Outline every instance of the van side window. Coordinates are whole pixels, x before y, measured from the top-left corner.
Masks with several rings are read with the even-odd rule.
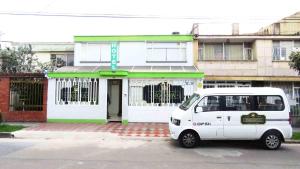
[[[214,111],[221,111],[222,104],[224,101],[224,97],[222,96],[207,96],[203,98],[198,104],[198,106],[202,107],[203,111],[203,112]]]
[[[226,104],[224,110],[225,111],[251,111],[251,96],[237,96],[233,95],[235,96],[225,96],[226,98]]]
[[[254,96],[254,103],[256,103],[255,108],[255,110],[260,111],[280,111],[284,110],[284,104],[283,100],[281,96]]]

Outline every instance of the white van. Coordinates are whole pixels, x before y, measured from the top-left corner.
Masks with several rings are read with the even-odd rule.
[[[265,148],[274,150],[279,148],[281,143],[292,136],[292,131],[289,114],[290,108],[289,104],[284,92],[280,89],[276,88],[215,88],[211,89],[203,89],[195,93],[174,111],[171,115],[169,122],[169,126],[171,137],[179,142],[183,147],[190,148],[196,146],[200,140],[260,140]]]

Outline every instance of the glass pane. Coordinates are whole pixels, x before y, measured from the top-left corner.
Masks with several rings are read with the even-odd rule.
[[[111,44],[101,44],[101,48],[100,61],[105,62],[110,62],[111,58]]]
[[[273,60],[280,60],[280,47],[273,47]]]
[[[167,61],[186,61],[186,57],[185,56],[186,50],[184,49],[167,49]]]
[[[285,60],[287,53],[287,52],[286,48],[282,47],[284,48],[281,48],[281,58]]]
[[[281,97],[279,96],[256,96],[257,106],[257,110],[260,111],[280,111],[284,109],[284,103]]]
[[[214,60],[223,60],[223,45],[214,45]]]
[[[205,45],[205,51],[204,49],[205,55],[204,56],[204,60],[215,60],[214,53],[214,45]]]
[[[147,61],[166,61],[166,49],[147,49]]]
[[[294,47],[300,47],[300,41],[294,41]]]
[[[74,64],[74,55],[72,54],[68,55],[67,56],[67,66],[73,66]]]
[[[56,55],[56,66],[58,67],[62,67],[67,65],[67,56],[65,55]]]
[[[228,111],[251,111],[251,105],[250,96],[226,96],[226,103],[225,110]]]
[[[273,41],[273,47],[280,47],[280,42],[278,41]]]
[[[206,96],[208,97],[204,97],[199,103],[198,106],[202,107],[203,111],[203,112],[212,111],[220,111],[220,108],[221,96]]]
[[[228,45],[230,56],[229,55],[229,60],[243,60],[243,46],[241,45]]]
[[[87,53],[85,57],[83,57],[85,61],[100,61],[100,55],[101,51],[100,44],[88,44],[87,47],[86,53],[87,51]]]

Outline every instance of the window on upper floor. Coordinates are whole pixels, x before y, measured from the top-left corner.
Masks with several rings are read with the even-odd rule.
[[[59,68],[65,66],[73,66],[74,64],[74,54],[51,54],[51,58],[50,58],[53,65]]]
[[[285,61],[289,60],[289,57],[291,53],[295,47],[300,47],[300,41],[273,41],[273,49],[272,47],[273,53],[273,60],[276,61],[281,61],[279,60]]]
[[[187,60],[186,49],[186,45],[188,45],[184,42],[163,43],[151,42],[147,42],[147,54],[146,61],[149,62],[186,62]]]
[[[199,60],[253,60],[253,57],[251,43],[203,43],[199,44]]]
[[[86,44],[82,44],[82,51],[81,51],[83,58],[82,56],[82,61],[87,62],[110,62],[111,56],[111,43],[84,43]]]

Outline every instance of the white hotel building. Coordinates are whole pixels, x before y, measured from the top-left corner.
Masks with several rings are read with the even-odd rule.
[[[139,35],[135,36],[75,36],[74,61],[74,66],[69,66],[63,67],[54,72],[48,72],[48,94],[47,117],[48,121],[57,122],[63,122],[74,121],[104,123],[111,121],[120,121],[124,124],[131,122],[167,122],[171,111],[193,93],[197,88],[202,88],[204,74],[198,70],[195,64],[197,45],[193,45],[198,41],[193,42],[193,35]]]

